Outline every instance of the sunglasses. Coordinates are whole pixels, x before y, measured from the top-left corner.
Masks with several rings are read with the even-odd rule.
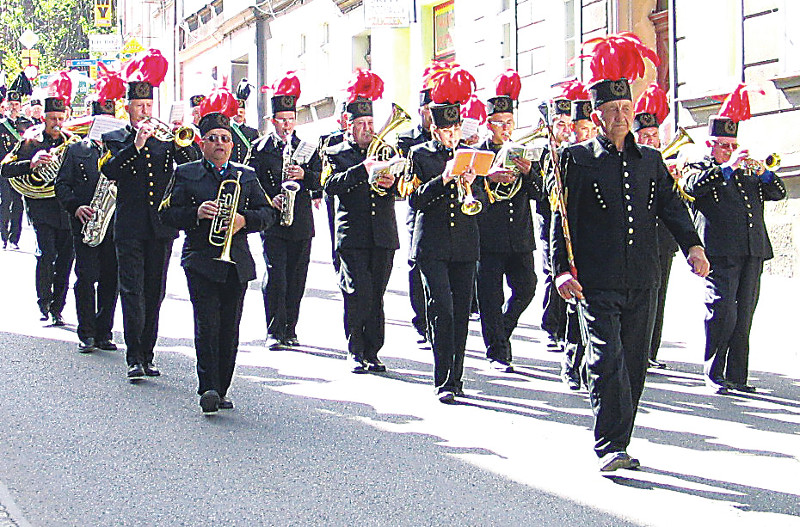
[[[501,128],[513,128],[515,122],[511,121],[489,121],[490,124],[496,127]]]
[[[226,144],[232,142],[232,136],[222,135],[210,134],[212,135],[205,136],[202,140],[214,143],[221,143]]]
[[[724,143],[716,141],[715,142],[714,140],[713,145],[721,149],[728,150],[735,150],[740,146],[736,143]]]

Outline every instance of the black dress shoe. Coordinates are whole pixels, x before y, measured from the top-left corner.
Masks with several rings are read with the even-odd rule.
[[[65,322],[60,314],[51,313],[51,322],[52,326],[61,327],[61,326],[65,326]]]
[[[373,372],[386,372],[386,366],[376,357],[367,359],[368,371]]]
[[[218,393],[214,390],[208,390],[201,395],[200,400],[200,405],[204,414],[212,414],[217,412],[220,406],[221,399]]]
[[[80,353],[89,353],[95,350],[95,343],[93,338],[90,337],[85,340],[80,340],[78,345],[78,349]]]
[[[649,359],[648,364],[649,368],[656,369],[667,369],[667,367],[666,363],[658,361],[653,359]]]
[[[351,355],[350,357],[351,371],[352,373],[361,374],[369,372],[368,365],[366,361],[360,357],[358,357]]]
[[[293,346],[298,346],[301,344],[296,336],[294,337],[290,337],[283,340],[282,343],[286,346],[292,347]]]
[[[220,398],[219,406],[218,404],[219,409],[233,409],[234,405],[232,401],[226,396]]]
[[[267,346],[269,350],[279,350],[284,348],[284,340],[273,337],[268,337],[267,342]]]
[[[144,369],[142,365],[137,363],[129,366],[127,374],[127,377],[132,380],[139,380],[145,378],[145,373]]]
[[[513,373],[515,368],[509,363],[504,361],[491,359],[490,358],[489,363],[491,368],[497,371],[505,373]]]
[[[754,386],[743,383],[734,383],[728,382],[726,384],[728,388],[737,391],[747,393],[756,393],[757,390]]]
[[[162,374],[161,373],[155,365],[151,362],[146,364],[143,367],[144,372],[146,376],[153,377],[159,376]]]
[[[40,321],[45,322],[43,321],[48,321],[50,318],[50,314],[46,311],[41,311]]]
[[[106,351],[116,351],[118,348],[116,344],[109,340],[104,340],[100,341],[95,341],[95,348]]]
[[[570,390],[574,391],[578,391],[581,384],[578,375],[572,375],[568,373],[563,373],[561,377],[563,382],[567,385]]]
[[[437,393],[437,398],[441,403],[448,404],[455,402],[455,394],[452,390],[448,389],[443,389]]]

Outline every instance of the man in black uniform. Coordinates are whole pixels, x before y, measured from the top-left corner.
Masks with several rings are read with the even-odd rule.
[[[780,177],[764,167],[762,163],[750,161],[748,150],[737,144],[738,122],[724,115],[709,118],[710,154],[703,161],[689,165],[693,171],[686,179],[685,192],[695,198],[692,209],[697,229],[706,244],[713,271],[706,279],[705,359],[704,372],[706,386],[714,393],[724,393],[729,389],[752,393],[757,389],[748,383],[749,334],[760,291],[760,280],[764,261],[773,257],[773,252],[764,221],[764,200],[782,200],[786,195],[785,187]]]
[[[480,232],[480,257],[477,268],[477,290],[482,333],[488,360],[495,369],[508,373],[513,372],[510,337],[520,317],[534,297],[537,282],[534,261],[535,239],[530,201],[539,198],[542,190],[540,181],[532,173],[532,162],[523,157],[513,158],[514,168],[499,167],[487,176],[490,188],[490,199],[485,209],[478,217]],[[488,128],[493,135],[477,148],[498,153],[509,139],[514,128],[514,102],[519,93],[501,89],[511,84],[504,82],[506,76],[514,75],[519,86],[519,74],[508,72],[498,80],[498,95],[487,100]],[[508,283],[511,295],[506,302],[503,287],[504,281]]]
[[[411,149],[415,146],[432,140],[430,129],[432,121],[430,106],[432,102],[430,88],[425,88],[419,92],[419,108],[420,124],[411,130],[398,134],[397,145],[398,154],[408,159]],[[411,254],[411,244],[409,244],[409,298],[413,312],[412,324],[419,336],[419,343],[424,343],[427,339],[426,335],[425,300],[420,271]],[[406,218],[406,225],[410,240],[413,236],[415,224],[416,211],[409,205]]]
[[[241,92],[237,90],[237,99],[239,107],[237,114],[231,121],[231,130],[234,142],[231,160],[237,163],[243,163],[247,157],[249,151],[252,146],[257,140],[259,136],[258,130],[247,125],[245,121],[246,97],[243,98]]]
[[[17,250],[22,228],[23,202],[22,197],[10,184],[6,178],[0,178],[0,234],[3,244],[3,249],[7,248],[9,242],[13,250]],[[0,161],[21,141],[21,136],[25,130],[34,124],[31,120],[20,114],[21,96],[19,92],[9,91],[6,95],[6,99],[9,109],[5,116],[0,119]]]
[[[69,218],[55,197],[26,197],[25,202],[28,216],[33,224],[37,239],[36,287],[39,308],[44,322],[50,318],[53,326],[64,326],[61,314],[65,304],[73,258],[72,242],[70,232]],[[44,165],[58,161],[51,150],[65,143],[64,135],[60,130],[65,117],[66,101],[59,97],[47,97],[45,101],[45,127],[40,136],[20,142],[4,159],[2,169],[2,177],[9,178],[34,173]]]
[[[658,151],[636,144],[629,128],[634,118],[629,83],[623,79],[597,81],[590,88],[594,109],[593,119],[602,130],[596,139],[565,148],[561,160],[566,210],[574,254],[574,265],[568,257],[563,227],[563,212],[560,206],[553,211],[552,253],[555,284],[564,299],[584,301],[589,335],[586,352],[589,391],[595,419],[595,452],[600,460],[600,470],[604,472],[639,467],[639,461],[626,453],[632,434],[635,414],[644,385],[658,289],[659,277],[656,217],[661,218],[679,242],[696,274],[708,275],[708,262],[683,202],[673,188],[673,182]]]
[[[387,370],[377,356],[384,343],[385,329],[383,298],[391,272],[394,253],[399,246],[394,204],[396,190],[395,175],[388,171],[371,180],[374,160],[365,156],[373,136],[372,100],[358,99],[348,104],[347,110],[351,123],[347,141],[327,149],[327,155],[331,173],[324,183],[324,191],[335,198],[336,249],[339,257],[339,285],[344,301],[344,320],[349,356],[353,362],[353,373],[369,371],[381,372]]]
[[[296,121],[296,102],[299,95],[299,80],[296,86],[289,82],[280,84],[289,87],[289,91],[277,90],[271,100],[273,113],[272,122],[274,131],[261,137],[254,145],[249,163],[255,170],[261,184],[276,209],[281,202],[275,202],[274,198],[283,192],[282,184],[287,180],[296,181],[301,187],[295,194],[291,225],[284,225],[287,214],[283,216],[281,223],[261,234],[267,271],[262,287],[267,323],[268,347],[272,349],[299,345],[296,330],[310,259],[311,240],[314,235],[314,224],[312,214],[312,199],[321,198],[320,178],[316,151],[310,158],[299,163],[293,159],[301,142],[294,132]]]
[[[99,173],[98,162],[102,155],[102,144],[87,138],[68,147],[55,184],[55,193],[60,203],[70,215],[75,262],[76,279],[74,289],[78,322],[77,331],[79,342],[78,349],[85,354],[96,349],[111,351],[118,349],[112,341],[112,329],[118,293],[117,260],[111,229],[107,230],[99,244],[92,246],[84,243],[82,229],[86,223],[101,214],[113,213],[113,211],[98,211],[92,208],[92,201],[101,178]],[[102,104],[97,101],[91,102],[93,115],[115,115],[114,101],[109,99]],[[103,185],[109,184],[108,178],[103,177]]]
[[[265,230],[274,222],[277,213],[271,208],[252,168],[229,161],[233,144],[229,117],[213,111],[203,116],[199,124],[203,159],[179,166],[175,172],[173,185],[162,201],[160,216],[165,224],[186,231],[182,260],[194,313],[195,343],[199,385],[200,405],[204,413],[213,413],[220,409],[233,409],[233,403],[227,396],[235,366],[243,304],[248,282],[256,277],[255,266],[247,241],[247,234]],[[215,217],[222,212],[216,199],[223,180],[229,180],[225,188],[232,193],[237,181],[240,189],[235,210],[227,210],[229,221],[216,230],[213,245],[210,238],[212,225],[219,224]],[[233,229],[230,238],[230,261],[219,261],[228,237],[227,229]]]
[[[343,101],[340,114],[338,121],[340,130],[320,136],[317,149],[321,166],[320,173],[328,173],[329,167],[327,160],[326,153],[327,149],[345,141],[345,135],[348,130],[349,120],[347,112],[347,101]],[[325,203],[331,244],[331,256],[334,269],[338,275],[339,269],[339,260],[336,248],[336,241],[334,224],[335,214],[335,210],[334,197],[324,192],[323,197]]]
[[[182,163],[192,160],[190,148],[178,148],[174,142],[161,141],[153,137],[155,129],[147,118],[152,116],[153,84],[142,81],[129,81],[127,110],[130,117],[130,125],[123,129],[104,134],[102,140],[112,155],[102,167],[102,173],[118,185],[114,233],[119,272],[119,289],[122,308],[128,378],[136,380],[148,376],[157,376],[161,374],[153,363],[153,349],[157,340],[159,312],[165,293],[168,265],[176,230],[162,224],[158,216],[158,207],[172,175],[175,162]]]

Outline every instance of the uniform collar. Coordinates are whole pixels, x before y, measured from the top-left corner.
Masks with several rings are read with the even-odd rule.
[[[643,154],[641,149],[636,142],[632,133],[628,132],[625,138],[624,145],[623,154],[627,156],[635,155],[641,158]],[[618,153],[616,146],[605,136],[599,133],[596,137],[601,149],[609,153]]]
[[[205,158],[203,158],[202,162],[205,167],[210,171],[216,175],[224,176],[229,168],[230,166],[230,162],[227,162],[219,169]]]

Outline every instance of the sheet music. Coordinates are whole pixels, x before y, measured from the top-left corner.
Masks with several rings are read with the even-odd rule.
[[[316,145],[317,144],[305,141],[301,141],[298,145],[294,152],[292,156],[292,161],[297,164],[303,164],[308,162],[316,149]]]
[[[169,123],[173,123],[177,121],[183,122],[184,118],[185,108],[183,101],[177,101],[172,103],[170,111]]]
[[[479,125],[479,121],[473,118],[463,118],[461,127],[462,131],[462,138],[469,138],[473,136],[478,134]]]
[[[96,115],[91,126],[87,137],[91,140],[101,141],[103,133],[106,133],[124,128],[128,125],[128,122],[120,119],[117,119],[109,115]]]

